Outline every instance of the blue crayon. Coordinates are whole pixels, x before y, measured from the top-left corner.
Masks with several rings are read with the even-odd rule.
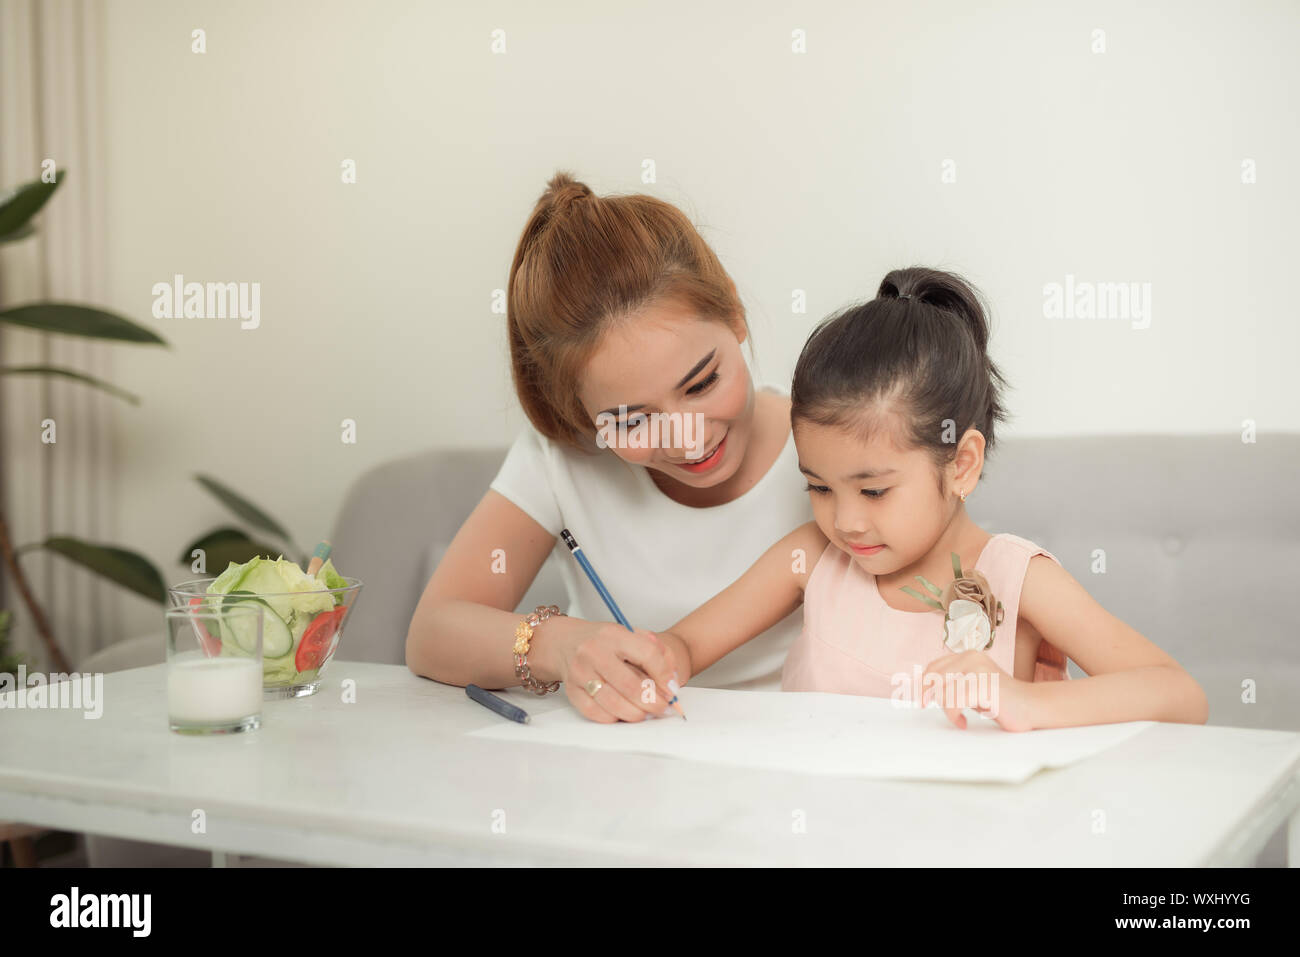
[[[467,696],[504,717],[520,723],[530,723],[530,717],[524,710],[510,703],[504,699],[471,683],[465,687]]]

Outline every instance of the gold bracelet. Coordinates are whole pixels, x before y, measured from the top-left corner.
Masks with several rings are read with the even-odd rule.
[[[533,628],[551,616],[564,614],[555,605],[545,606],[539,605],[533,612],[523,618],[516,627],[514,648],[515,672],[522,686],[540,696],[558,690],[561,681],[555,681],[545,685],[534,678],[527,663],[527,656],[534,633]]]

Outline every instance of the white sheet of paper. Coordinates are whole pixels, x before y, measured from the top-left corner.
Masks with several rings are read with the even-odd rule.
[[[806,773],[877,778],[1019,783],[1044,767],[1063,767],[1118,745],[1156,722],[1142,721],[1023,732],[1005,732],[994,721],[967,709],[967,729],[956,728],[939,707],[902,707],[885,698],[808,692],[759,692],[683,687],[679,700],[688,716],[603,724],[588,720],[567,704],[541,714],[531,712],[529,725],[499,719],[469,735],[491,739],[623,752],[644,753],[724,765]]]

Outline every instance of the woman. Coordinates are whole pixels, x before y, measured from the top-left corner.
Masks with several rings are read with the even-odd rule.
[[[666,629],[738,578],[773,542],[812,517],[791,438],[788,397],[783,390],[755,389],[741,350],[749,331],[734,283],[682,211],[647,195],[598,197],[565,172],[552,178],[523,231],[509,275],[507,314],[514,387],[531,424],[522,430],[488,491],[454,538],[421,597],[408,631],[405,660],[415,673],[455,685],[524,686],[543,694],[562,684],[572,705],[591,721],[638,721],[666,710],[664,697],[643,692],[647,674],[664,688],[674,673],[698,686],[777,690],[786,652],[800,628],[797,612],[698,675],[649,631]],[[570,528],[636,632],[610,622],[612,616],[569,554],[561,554],[567,615],[537,614],[525,625],[514,610],[553,548],[568,552],[557,535]],[[666,419],[684,426],[655,432],[650,426]],[[516,658],[516,628],[526,636]]]

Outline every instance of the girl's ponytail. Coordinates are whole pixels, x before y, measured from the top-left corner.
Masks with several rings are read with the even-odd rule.
[[[956,315],[966,323],[975,339],[976,346],[982,352],[987,352],[989,333],[986,309],[975,289],[957,275],[924,267],[913,267],[891,271],[881,283],[877,296],[884,298],[894,297],[899,298],[907,297]]]

